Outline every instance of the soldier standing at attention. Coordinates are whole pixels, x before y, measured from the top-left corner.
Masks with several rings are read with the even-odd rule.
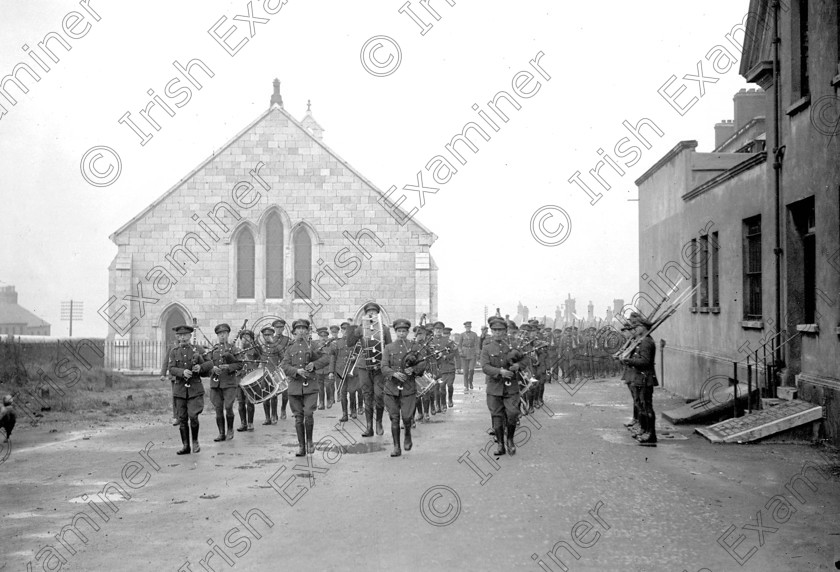
[[[507,452],[513,456],[516,450],[513,437],[518,419],[520,399],[518,382],[515,378],[515,371],[521,367],[518,363],[508,366],[508,357],[511,347],[505,336],[506,324],[503,318],[490,318],[490,327],[493,338],[483,345],[481,356],[482,369],[487,377],[486,391],[488,407],[491,415],[492,425],[498,445],[494,455],[504,455],[506,451],[505,444],[505,429],[507,429]]]
[[[238,407],[241,425],[237,429],[237,431],[254,431],[253,422],[255,411],[255,406],[246,396],[241,386],[237,385],[237,393]],[[240,334],[244,361],[249,362],[253,362],[261,359],[261,355],[259,349],[254,342],[254,333],[250,330],[243,330]],[[254,363],[245,363],[238,373],[240,379],[255,368]]]
[[[179,421],[179,430],[183,447],[176,453],[180,455],[200,452],[200,446],[198,441],[199,427],[199,414],[204,410],[204,388],[200,378],[200,374],[209,372],[213,364],[206,359],[201,349],[194,345],[190,344],[190,335],[194,330],[192,326],[182,325],[174,328],[178,345],[170,350],[168,366],[169,374],[175,377],[173,385],[173,395],[175,399],[177,417]],[[192,449],[190,445],[190,428],[192,436]]]
[[[471,330],[471,320],[464,322],[465,331],[462,333],[459,345],[459,352],[461,356],[464,379],[464,387],[465,391],[473,389],[473,380],[475,364],[479,349],[479,340],[477,334]]]
[[[397,341],[384,346],[382,362],[382,373],[385,378],[384,399],[389,415],[391,423],[391,430],[394,448],[390,457],[396,457],[401,455],[400,441],[400,422],[401,418],[405,428],[405,450],[410,451],[412,447],[411,429],[415,407],[416,391],[415,377],[423,372],[423,364],[416,363],[420,358],[417,352],[418,346],[407,341],[408,332],[411,326],[410,321],[403,319],[398,319],[392,324],[397,336]],[[412,362],[417,365],[410,365],[403,361],[410,352],[414,358]]]
[[[659,385],[655,371],[655,361],[656,345],[651,336],[647,333],[652,324],[646,320],[638,313],[633,313],[630,317],[633,336],[639,337],[644,336],[639,344],[628,357],[620,359],[625,366],[623,378],[628,384],[634,397],[634,405],[638,411],[641,433],[635,437],[642,446],[656,446],[657,439],[655,427],[655,414],[653,408],[653,395],[654,387]]]
[[[219,436],[213,440],[216,442],[233,439],[234,412],[233,407],[238,387],[236,372],[242,369],[243,365],[233,354],[236,350],[235,346],[229,343],[230,326],[225,323],[217,325],[214,330],[218,337],[218,342],[212,349],[209,356],[212,361],[212,374],[210,383],[211,401],[216,410],[216,421],[219,432]],[[227,425],[227,434],[225,429]]]
[[[294,342],[287,347],[281,366],[288,379],[289,386],[288,390],[291,410],[295,418],[295,425],[299,446],[296,456],[300,457],[314,453],[314,446],[312,438],[314,430],[314,412],[316,407],[318,395],[318,388],[314,371],[329,364],[329,357],[313,346],[309,339],[310,324],[308,320],[300,319],[293,322],[292,330],[295,337]]]

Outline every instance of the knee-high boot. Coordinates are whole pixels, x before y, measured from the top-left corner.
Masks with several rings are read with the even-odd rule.
[[[413,445],[411,431],[411,422],[409,422],[405,424],[404,448],[407,452],[411,450]],[[413,414],[411,420],[413,422]]]
[[[514,440],[514,436],[516,428],[516,424],[507,424],[507,433],[506,437],[507,451],[509,455],[513,456],[516,451],[516,446]]]
[[[176,454],[180,455],[185,454],[190,454],[191,452],[189,433],[188,427],[181,425],[179,428],[180,435],[182,440],[182,447]]]
[[[361,437],[369,437],[373,436],[374,432],[373,427],[373,411],[365,410],[366,422],[366,430],[362,433]]]
[[[247,410],[247,406],[245,401],[239,401],[238,406],[238,412],[240,419],[241,426],[236,429],[241,432],[246,431],[248,427]]]
[[[192,446],[193,452],[197,453],[200,452],[200,446],[198,441],[199,427],[199,422],[197,417],[190,420],[191,425],[192,439]]]
[[[226,439],[225,430],[225,421],[224,417],[218,416],[217,415],[216,420],[219,435],[212,441],[217,442],[223,441]]]
[[[391,425],[392,438],[393,442],[394,448],[390,456],[393,457],[397,457],[401,455],[400,440],[400,432],[399,421],[394,421]],[[410,432],[410,424],[408,429]]]
[[[376,407],[376,434],[380,436],[384,434],[384,429],[382,423],[384,408]]]
[[[305,422],[305,432],[307,452],[310,454],[313,454],[315,450],[313,441],[314,423],[314,417],[305,417],[304,424]]]
[[[265,415],[265,420],[262,425],[271,425],[272,423],[271,406],[271,402],[270,404],[271,399],[268,399],[263,402],[263,406]]]
[[[302,457],[306,455],[305,434],[305,429],[303,420],[298,421],[298,419],[296,419],[295,425],[298,441],[299,446],[295,456]]]
[[[339,421],[342,422],[348,422],[348,400],[346,395],[342,395],[341,400],[342,416]]]
[[[231,440],[234,438],[234,434],[233,427],[235,418],[232,409],[229,413],[229,415],[226,411],[227,431],[227,440]]]
[[[498,456],[506,454],[504,436],[504,426],[501,419],[494,419],[493,421],[495,434],[496,438],[497,447],[495,451],[494,450],[494,455]]]

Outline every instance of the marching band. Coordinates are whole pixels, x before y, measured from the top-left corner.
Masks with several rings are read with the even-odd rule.
[[[210,398],[215,409],[218,435],[213,441],[233,440],[234,401],[238,401],[240,424],[236,431],[254,431],[254,407],[262,402],[267,426],[286,418],[286,406],[290,404],[298,440],[297,457],[313,453],[314,412],[341,403],[343,423],[364,412],[366,424],[362,437],[385,434],[382,421],[386,408],[390,419],[394,458],[413,448],[411,429],[452,407],[457,363],[463,364],[464,392],[472,391],[475,359],[486,376],[486,398],[497,448],[494,455],[515,454],[514,434],[521,415],[529,415],[544,405],[545,383],[575,383],[579,376],[591,378],[616,374],[620,363],[624,366],[623,380],[628,384],[633,401],[633,420],[626,424],[642,445],[655,446],[656,436],[652,399],[655,384],[655,345],[649,334],[656,325],[634,311],[620,333],[613,329],[589,327],[581,332],[574,325],[563,330],[543,327],[535,319],[519,326],[498,314],[490,318],[480,337],[471,331],[471,322],[464,322],[466,330],[457,343],[450,339],[451,329],[440,321],[428,326],[424,314],[413,330],[410,320],[399,318],[389,327],[382,322],[380,305],[369,301],[357,320],[349,319],[337,326],[315,328],[311,318],[294,320],[291,327],[293,339],[283,334],[287,323],[280,318],[260,330],[262,341],[244,323],[231,342],[229,324],[216,325],[217,343],[206,349],[196,342],[197,324],[174,327],[177,341],[164,365],[172,383],[173,407],[183,446],[176,454],[199,453],[199,415],[204,408],[202,375],[210,377]],[[396,332],[396,341],[391,339],[390,328]],[[278,395],[282,401],[278,418]]]

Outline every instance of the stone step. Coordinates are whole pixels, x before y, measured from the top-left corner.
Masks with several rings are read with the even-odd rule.
[[[714,443],[743,443],[755,441],[773,434],[822,419],[823,415],[822,407],[800,400],[783,401],[769,408],[738,418],[730,419],[695,431]]]
[[[675,424],[701,424],[705,418],[724,414],[733,410],[734,390],[736,386],[711,388],[709,396],[669,411],[663,412],[662,417]],[[739,403],[746,404],[747,384],[738,384],[738,397]],[[758,389],[753,387],[754,401],[758,394]]]

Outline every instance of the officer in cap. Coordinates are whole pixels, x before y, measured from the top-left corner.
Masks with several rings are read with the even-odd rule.
[[[317,410],[324,410],[325,408],[331,408],[334,402],[335,389],[333,383],[332,371],[334,367],[333,361],[335,358],[332,351],[333,347],[329,333],[329,328],[325,326],[320,326],[316,331],[319,339],[312,343],[315,347],[330,357],[330,361],[326,366],[315,371],[318,388],[318,401]]]
[[[407,319],[398,319],[392,324],[397,336],[396,341],[384,347],[382,362],[382,373],[385,378],[384,401],[389,414],[393,444],[392,457],[401,456],[400,437],[400,420],[405,427],[405,450],[410,451],[412,447],[411,428],[415,409],[416,389],[415,376],[422,375],[424,366],[415,350],[415,345],[406,340],[411,324]]]
[[[299,446],[296,456],[300,457],[314,453],[313,435],[314,429],[314,412],[317,404],[318,388],[314,373],[316,369],[322,368],[329,364],[329,357],[323,353],[309,342],[310,324],[308,320],[300,319],[293,322],[292,329],[295,339],[287,348],[281,366],[288,379],[290,407],[295,418],[295,424]]]
[[[384,412],[384,379],[381,369],[382,348],[392,342],[389,328],[383,325],[382,331],[384,340],[374,340],[370,338],[365,338],[361,327],[354,328],[351,334],[349,327],[346,342],[347,347],[353,348],[357,343],[361,344],[361,351],[355,365],[355,371],[359,376],[360,385],[364,399],[364,405],[367,424],[366,430],[362,434],[363,438],[373,436],[374,432],[373,424],[374,408],[376,416],[376,435],[383,435],[382,419]],[[370,319],[378,318],[381,310],[379,305],[374,302],[369,302],[363,306],[362,313]]]
[[[508,365],[508,356],[512,350],[505,333],[509,325],[501,318],[490,319],[490,327],[493,336],[491,340],[484,344],[481,356],[482,369],[487,377],[486,389],[488,409],[490,410],[492,425],[498,446],[494,455],[504,455],[506,451],[505,442],[505,431],[507,431],[507,452],[511,455],[515,454],[514,434],[519,414],[520,395],[515,373],[522,366],[518,363]]]
[[[626,366],[622,378],[628,385],[634,400],[634,408],[637,412],[638,418],[638,430],[636,437],[640,444],[646,446],[655,446],[657,441],[655,425],[655,413],[653,407],[653,397],[654,387],[659,385],[655,371],[655,362],[656,346],[654,341],[647,331],[653,326],[644,316],[636,312],[632,312],[626,325],[633,336],[642,338],[640,343],[636,346],[629,356],[620,360]]]
[[[461,335],[458,347],[459,353],[461,357],[464,380],[464,387],[465,391],[473,389],[473,381],[476,359],[480,350],[479,345],[479,339],[477,334],[471,330],[472,324],[470,320],[463,323],[465,330]]]
[[[204,410],[204,388],[200,378],[201,374],[209,372],[213,365],[206,357],[202,349],[190,343],[190,336],[194,330],[191,326],[182,325],[174,328],[178,345],[170,350],[169,355],[168,368],[170,375],[174,376],[175,380],[172,386],[176,404],[176,412],[179,423],[179,430],[182,442],[182,449],[176,453],[180,455],[200,452],[200,446],[198,441],[199,427],[199,414]],[[192,437],[192,448],[190,444],[190,432]]]
[[[228,341],[230,333],[230,326],[224,322],[216,326],[214,331],[218,338],[217,344],[210,350],[209,355],[212,362],[212,375],[210,379],[210,397],[216,411],[216,419],[219,435],[213,440],[217,442],[233,439],[234,435],[233,431],[234,417],[233,406],[238,386],[236,372],[242,369],[243,364],[234,356],[235,346]]]

